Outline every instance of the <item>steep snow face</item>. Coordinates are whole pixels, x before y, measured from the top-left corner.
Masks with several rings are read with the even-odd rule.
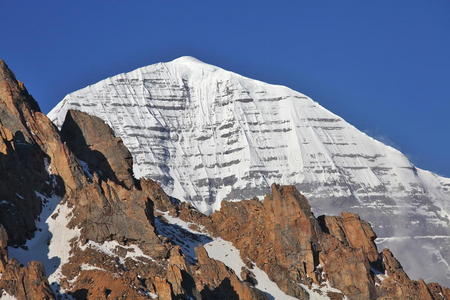
[[[379,237],[432,236],[449,236],[450,196],[450,180],[416,168],[402,153],[368,136],[303,94],[282,86],[273,85],[250,79],[188,57],[182,57],[171,62],[155,64],[109,78],[68,95],[49,113],[49,117],[60,127],[68,109],[80,110],[102,118],[124,141],[134,158],[134,172],[137,177],[151,178],[158,181],[169,195],[190,202],[202,212],[209,213],[219,208],[222,200],[232,201],[267,194],[271,183],[293,184],[310,199],[316,214],[331,214],[346,210],[358,213],[372,223]],[[406,255],[400,251],[396,254],[413,277],[422,276],[450,285],[450,272],[447,264],[438,265],[433,274],[424,274],[422,268],[401,257]],[[450,263],[450,253],[438,250],[450,247],[449,239],[430,240],[430,245],[422,239],[425,252],[430,254],[428,258],[418,257],[431,265],[437,253],[428,251],[436,242],[441,243],[437,250],[446,263]],[[410,247],[408,240],[395,240],[396,249]],[[385,240],[384,244],[390,245],[391,240]]]

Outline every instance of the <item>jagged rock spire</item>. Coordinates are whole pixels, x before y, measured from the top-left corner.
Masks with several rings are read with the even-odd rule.
[[[34,99],[28,92],[23,83],[17,80],[13,72],[9,68],[5,61],[0,59],[0,99],[3,103],[11,112],[16,113],[21,109],[20,106],[24,104],[28,106],[28,108],[34,111],[40,111],[39,105]]]

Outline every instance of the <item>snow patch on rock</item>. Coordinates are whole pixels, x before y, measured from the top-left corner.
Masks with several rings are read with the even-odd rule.
[[[70,241],[76,238],[80,235],[80,230],[77,228],[72,229],[68,227],[71,218],[72,210],[66,203],[61,204],[61,198],[56,195],[46,196],[36,191],[36,195],[41,198],[44,204],[40,215],[36,224],[37,230],[33,238],[27,241],[25,245],[20,248],[8,247],[8,251],[11,257],[15,258],[24,265],[33,260],[43,262],[50,284],[58,283],[62,276],[61,272],[62,266],[68,262],[70,257],[71,246]]]
[[[128,258],[138,262],[145,262],[145,260],[155,261],[153,258],[147,255],[136,245],[122,245],[113,239],[112,241],[106,241],[102,243],[98,243],[94,241],[88,241],[85,245],[78,244],[79,248],[84,251],[88,248],[90,248],[107,255],[113,257],[118,257],[120,261],[123,265]],[[117,254],[117,248],[123,248],[127,250],[126,254],[123,258]]]
[[[327,300],[331,298],[327,295],[329,291],[330,292],[341,294],[343,292],[335,288],[331,287],[328,281],[327,281],[322,284],[323,285],[312,284],[311,288],[310,289],[307,285],[301,284],[299,285],[306,290],[312,300]],[[344,300],[348,299],[345,295],[343,298]]]
[[[17,298],[16,297],[9,294],[5,291],[3,290],[2,294],[0,295],[0,299],[3,300],[17,300]]]

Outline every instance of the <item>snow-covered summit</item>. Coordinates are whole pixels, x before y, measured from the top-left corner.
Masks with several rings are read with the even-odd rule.
[[[401,252],[403,247],[416,247],[415,255],[404,257],[399,253],[400,260],[411,273],[446,283],[450,282],[442,273],[449,273],[449,256],[444,249],[449,246],[450,180],[416,168],[402,153],[368,136],[306,96],[289,88],[254,80],[203,62],[191,57],[185,56],[166,63],[158,63],[103,80],[66,96],[48,115],[60,127],[68,109],[80,110],[99,117],[109,124],[129,149],[134,158],[134,172],[137,177],[147,177],[159,181],[169,195],[191,203],[206,214],[219,208],[222,200],[232,201],[267,194],[271,183],[294,184],[309,198],[316,213],[337,213],[343,210],[355,211],[373,224],[378,234],[390,248]],[[426,263],[437,257],[442,257],[441,271],[434,266]],[[440,236],[444,238],[415,239],[397,239],[404,236],[427,237]],[[412,268],[422,262],[417,271]]]
[[[186,64],[197,65],[198,68],[198,65],[202,65],[207,66],[213,68],[217,68],[217,67],[206,63],[194,57],[190,56],[182,56],[180,57],[175,59],[171,61],[171,63],[180,64]]]

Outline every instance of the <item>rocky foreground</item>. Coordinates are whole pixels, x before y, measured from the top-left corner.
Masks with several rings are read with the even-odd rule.
[[[133,178],[131,155],[122,142],[101,119],[76,111],[69,111],[60,132],[40,110],[37,104],[4,63],[0,62],[0,180],[0,292],[5,299],[231,299],[345,299],[450,299],[450,290],[437,284],[411,280],[388,249],[379,253],[374,242],[376,236],[370,225],[351,212],[337,217],[323,216],[315,217],[307,200],[294,187],[273,185],[271,192],[263,201],[254,199],[237,202],[223,202],[220,210],[207,217],[188,205],[169,197],[155,181]]]

